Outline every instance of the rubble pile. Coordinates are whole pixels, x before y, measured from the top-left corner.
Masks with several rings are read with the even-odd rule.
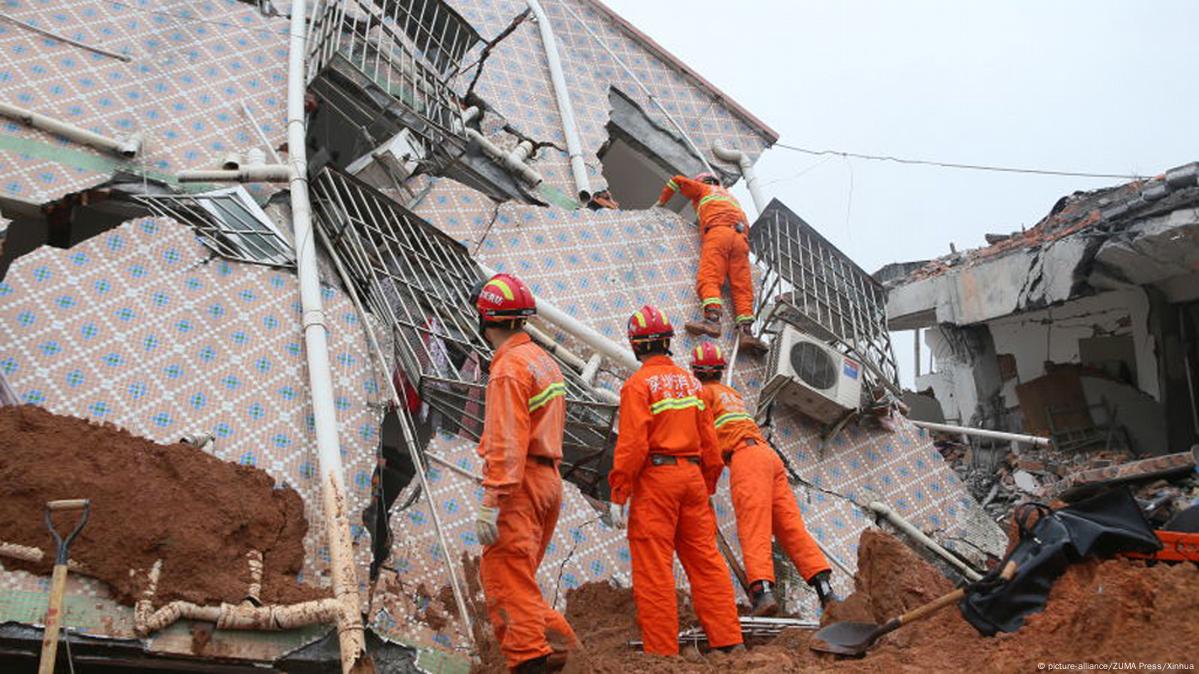
[[[981,636],[951,607],[888,635],[862,659],[843,659],[809,649],[810,630],[789,630],[765,644],[751,644],[747,653],[732,655],[716,652],[675,659],[658,658],[630,650],[626,641],[638,638],[631,591],[600,583],[588,584],[569,593],[567,615],[586,649],[571,658],[564,672],[604,674],[626,672],[666,674],[701,672],[907,672],[954,671],[1030,672],[1050,663],[1066,663],[1141,662],[1149,669],[1174,663],[1194,664],[1199,655],[1199,622],[1193,619],[1194,606],[1199,604],[1199,569],[1190,564],[1148,566],[1141,562],[1119,559],[1103,561],[1092,560],[1070,567],[1054,586],[1045,612],[1031,617],[1020,631],[991,638]],[[865,530],[859,544],[859,572],[855,580],[856,591],[841,604],[831,606],[821,621],[858,620],[880,623],[923,604],[952,589],[953,584],[896,539],[878,530]]]
[[[1180,468],[1170,471],[1146,471],[1145,477],[1134,475],[1146,457],[1139,457],[1126,449],[1103,449],[1065,453],[1051,447],[969,445],[943,435],[936,443],[938,450],[990,516],[997,522],[1003,523],[1017,504],[1029,501],[1048,502],[1065,497],[1068,501],[1072,492],[1124,473],[1136,496],[1152,520],[1160,523],[1199,500],[1199,474],[1192,465],[1188,470],[1185,461],[1174,461]],[[1174,454],[1158,461],[1170,465]]]

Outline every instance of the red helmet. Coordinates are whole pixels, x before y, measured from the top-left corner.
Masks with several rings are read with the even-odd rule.
[[[536,314],[535,300],[529,288],[517,277],[504,273],[499,273],[477,286],[473,295],[474,304],[483,322],[498,322],[522,319]]]
[[[720,180],[715,174],[708,172],[702,172],[695,175],[692,179],[698,182],[703,182],[707,183],[720,184]]]
[[[693,372],[712,373],[718,372],[724,368],[727,363],[720,347],[714,343],[707,340],[697,345],[692,352],[691,368]]]
[[[654,307],[649,305],[645,305],[631,316],[628,321],[627,330],[630,343],[636,344],[673,338],[674,330],[665,314]]]

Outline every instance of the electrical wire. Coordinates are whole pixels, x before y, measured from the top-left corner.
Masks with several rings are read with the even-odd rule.
[[[817,150],[776,142],[774,146],[780,148],[815,156],[824,156],[828,155],[880,161],[888,161],[908,165],[919,165],[959,169],[1027,174],[1061,176],[1095,178],[1108,178],[1134,180],[1145,179],[1145,175],[1129,174],[1079,172],[1048,169],[1010,167],[914,159],[882,155],[863,154],[838,150]]]

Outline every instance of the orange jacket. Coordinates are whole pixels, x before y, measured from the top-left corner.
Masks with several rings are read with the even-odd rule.
[[[716,438],[711,411],[700,398],[701,385],[695,377],[677,366],[669,357],[660,355],[647,358],[639,369],[622,386],[619,413],[619,433],[614,452],[614,463],[609,475],[613,503],[624,504],[631,493],[641,471],[648,464],[648,454],[664,454],[682,457],[697,456],[702,460],[700,465],[709,493],[714,493],[723,466]]]
[[[490,376],[486,391],[486,406],[484,428],[476,453],[485,460],[483,485],[486,491],[483,504],[493,508],[503,499],[521,486],[528,456],[541,456],[560,461],[562,457],[562,445],[565,421],[565,384],[558,364],[525,334],[521,333],[510,338],[496,351],[490,369]]]
[[[659,197],[658,203],[665,204],[673,197],[676,191],[681,192],[686,198],[690,199],[698,217],[701,233],[708,228],[721,225],[732,227],[742,222],[748,227],[748,219],[736,200],[726,188],[693,180],[677,174],[664,187]]]
[[[731,452],[737,449],[745,439],[751,438],[765,447],[767,444],[751,414],[748,410],[740,394],[734,389],[719,382],[710,381],[703,384],[701,398],[712,411],[719,447],[722,453]]]

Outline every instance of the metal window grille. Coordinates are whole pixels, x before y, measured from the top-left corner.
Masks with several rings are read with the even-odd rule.
[[[191,226],[203,243],[219,255],[233,260],[282,267],[295,267],[293,242],[269,218],[244,188],[238,186],[194,195],[140,195],[135,197],[157,214]]]
[[[424,137],[431,147],[440,147],[449,140],[460,139],[459,147],[466,145],[460,131],[460,106],[456,95],[448,84],[461,66],[461,57],[481,40],[469,24],[440,0],[320,0],[314,8],[309,34],[308,73],[311,80],[327,68],[351,68],[349,79],[378,89],[399,103],[406,111],[407,126]]]
[[[457,432],[477,440],[483,428],[486,367],[493,351],[477,331],[477,318],[468,295],[483,275],[463,246],[355,177],[327,166],[312,184],[312,196],[318,225],[345,266],[365,305],[393,330],[397,362],[407,381],[414,382],[423,400]],[[592,390],[570,366],[559,362],[567,384],[567,424],[564,441],[563,476],[579,485],[587,494],[607,498],[606,476],[611,466],[611,430],[616,406],[599,401]]]
[[[899,393],[896,365],[886,321],[884,288],[797,215],[775,198],[765,209],[751,228],[750,237],[751,249],[764,269],[763,290],[758,300],[758,315],[764,315],[768,328],[773,321],[781,320],[833,345],[864,363],[867,381]]]

